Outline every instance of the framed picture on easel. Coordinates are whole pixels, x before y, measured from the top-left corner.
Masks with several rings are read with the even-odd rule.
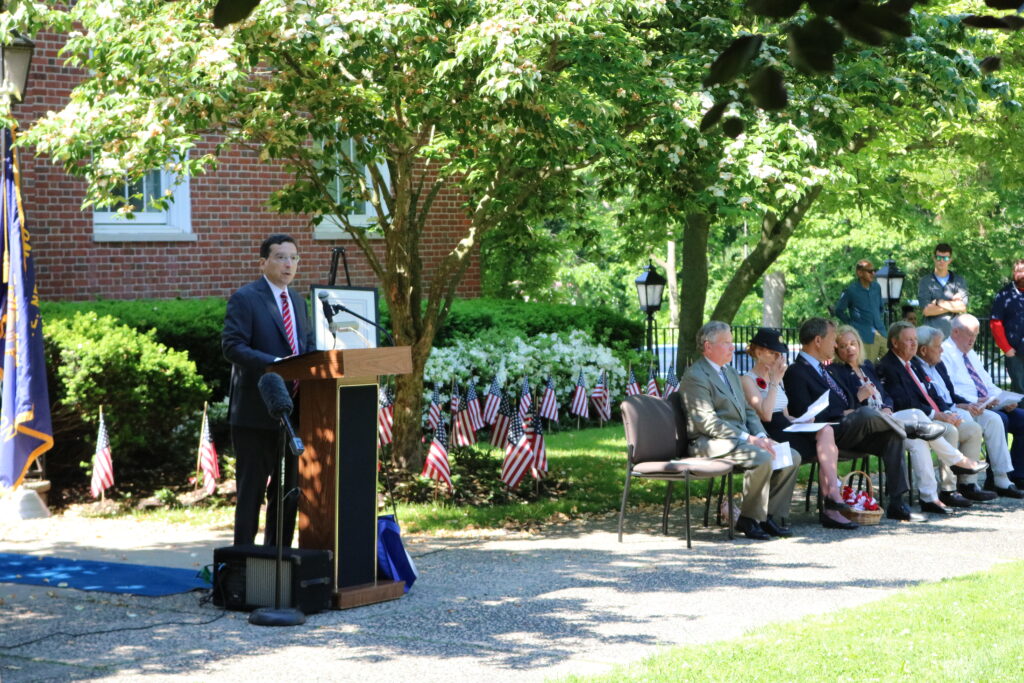
[[[378,314],[378,293],[377,288],[317,285],[311,285],[311,297],[316,349],[321,351],[339,349],[374,348],[379,347]]]

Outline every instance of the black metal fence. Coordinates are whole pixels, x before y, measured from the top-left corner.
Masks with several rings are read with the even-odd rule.
[[[1006,372],[1002,353],[998,348],[991,334],[987,318],[980,318],[980,331],[974,347],[996,384],[1005,388],[1009,388],[1009,378]],[[677,357],[678,327],[657,328],[654,332],[654,349],[658,362],[660,376],[664,376]],[[750,369],[753,360],[746,353],[747,345],[759,327],[755,325],[738,325],[732,327],[735,349],[732,365],[742,374]],[[782,338],[789,348],[789,362],[793,361],[800,349],[797,327],[782,327],[781,332]]]

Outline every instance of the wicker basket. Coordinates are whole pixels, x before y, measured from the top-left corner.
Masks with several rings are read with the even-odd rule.
[[[840,511],[847,519],[860,525],[866,526],[879,524],[883,513],[882,509],[874,510],[856,510],[851,508]],[[848,485],[853,476],[858,474],[862,475],[867,484],[866,492],[870,497],[877,499],[874,493],[873,485],[870,476],[865,472],[858,470],[853,470],[842,479],[843,486]]]

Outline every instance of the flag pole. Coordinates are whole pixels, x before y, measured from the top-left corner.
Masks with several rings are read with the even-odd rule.
[[[201,464],[202,449],[203,443],[203,434],[206,421],[208,403],[204,401],[203,417],[201,422],[200,429],[199,441],[197,449],[197,453],[194,483],[194,491],[198,490]]]
[[[102,403],[99,407],[100,422],[101,426],[103,423],[103,407]],[[101,488],[100,499],[101,505],[105,500],[105,489]],[[95,473],[96,463],[96,455],[94,452],[93,466],[93,470]]]

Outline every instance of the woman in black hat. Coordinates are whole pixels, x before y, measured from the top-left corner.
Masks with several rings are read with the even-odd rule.
[[[747,401],[759,415],[769,437],[778,442],[787,442],[799,452],[804,462],[817,458],[819,465],[819,486],[823,499],[823,510],[819,512],[819,520],[825,528],[856,529],[856,524],[847,520],[839,511],[847,507],[842,498],[837,475],[838,448],[835,443],[833,429],[828,425],[813,434],[783,432],[793,422],[787,410],[788,402],[782,383],[786,367],[787,347],[781,340],[779,331],[760,327],[748,346],[748,353],[754,361],[753,367],[740,378]]]

